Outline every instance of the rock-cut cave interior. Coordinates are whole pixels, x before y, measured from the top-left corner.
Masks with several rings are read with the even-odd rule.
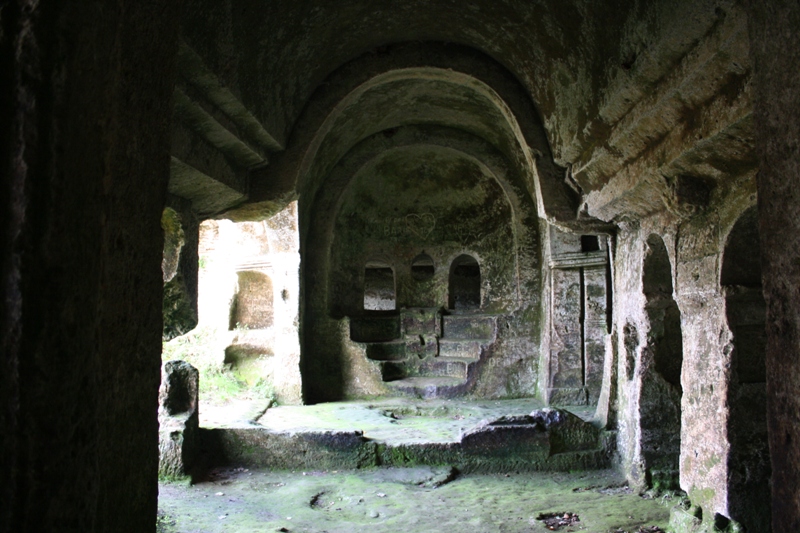
[[[2,383],[0,529],[11,532],[358,531],[542,531],[718,533],[800,533],[800,4],[789,0],[339,0],[225,0],[52,3],[14,0],[0,4],[0,148],[2,155]]]

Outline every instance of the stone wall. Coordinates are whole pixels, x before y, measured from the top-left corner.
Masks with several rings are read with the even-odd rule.
[[[163,311],[163,325],[162,338],[166,341],[190,331],[198,324],[198,253],[199,221],[189,202],[171,195],[168,199],[168,206],[162,214],[162,229],[164,233],[164,255],[162,261],[162,271],[164,282]]]
[[[547,403],[559,405],[597,405],[602,388],[605,362],[610,353],[607,344],[609,329],[611,295],[609,261],[606,235],[585,235],[566,233],[550,225],[547,230],[545,263],[547,274],[543,298],[547,307],[542,322],[546,324],[547,331],[542,352],[545,360],[541,367],[541,382]]]
[[[720,284],[720,273],[729,233],[738,219],[755,200],[755,179],[751,174],[738,179],[738,187],[728,191],[716,191],[707,209],[691,217],[680,218],[665,212],[634,223],[622,224],[617,238],[614,262],[615,282],[613,333],[617,350],[619,445],[625,470],[632,482],[640,486],[669,482],[669,478],[659,477],[667,461],[677,460],[670,448],[675,449],[674,437],[679,434],[680,452],[679,465],[681,486],[709,520],[717,513],[745,522],[751,517],[732,508],[730,503],[741,489],[731,475],[730,462],[736,459],[731,455],[730,428],[753,423],[748,419],[736,419],[730,403],[732,353],[736,346],[726,309],[726,289]],[[677,413],[676,398],[680,398],[681,411],[679,429],[670,413]],[[657,265],[652,262],[662,242],[662,256]],[[681,351],[683,357],[680,373],[676,365]],[[747,257],[733,257],[733,261],[748,261]],[[672,298],[678,309],[670,312]]]

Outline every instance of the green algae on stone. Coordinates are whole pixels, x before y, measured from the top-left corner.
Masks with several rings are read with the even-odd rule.
[[[369,531],[376,533],[416,532],[445,533],[468,530],[477,533],[544,533],[548,531],[536,517],[543,513],[568,512],[578,514],[583,532],[606,533],[620,530],[632,532],[645,525],[666,528],[670,510],[660,500],[644,498],[626,488],[620,474],[607,470],[576,474],[540,474],[461,475],[435,488],[428,484],[447,472],[434,469],[408,469],[388,468],[343,472],[313,470],[292,473],[238,468],[214,472],[213,480],[189,487],[162,483],[159,504],[161,516],[169,517],[171,533],[238,531],[243,532],[270,531],[342,532]]]

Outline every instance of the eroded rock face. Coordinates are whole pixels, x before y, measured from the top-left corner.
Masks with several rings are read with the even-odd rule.
[[[610,296],[609,253],[606,235],[584,235],[565,233],[552,226],[548,228],[544,255],[547,265],[546,290],[543,296],[548,311],[542,319],[548,324],[543,349],[544,366],[540,380],[545,384],[548,403],[555,405],[597,405],[602,387],[610,319]]]
[[[197,454],[199,427],[198,393],[199,389],[199,373],[194,367],[185,361],[174,360],[164,363],[162,373],[162,383],[159,392],[159,476],[168,479],[175,479],[190,475],[197,463]]]
[[[677,479],[710,525],[715,512],[751,527],[769,521],[754,510],[766,504],[748,505],[747,487],[764,486],[769,473],[763,469],[763,459],[768,453],[758,425],[758,386],[763,386],[763,356],[759,367],[759,352],[763,353],[763,322],[759,323],[757,288],[743,286],[760,277],[751,258],[758,253],[758,239],[742,244],[736,234],[753,235],[752,229],[740,231],[735,228],[747,225],[755,198],[755,178],[751,175],[740,179],[738,188],[716,196],[704,210],[687,218],[666,211],[632,223],[623,224],[616,240],[614,272],[615,300],[613,330],[617,352],[616,368],[619,415],[619,448],[630,480],[637,484],[667,488]]]
[[[161,224],[164,234],[164,245],[162,268],[164,287],[162,307],[163,319],[162,340],[167,341],[191,331],[198,324],[198,246],[199,224],[196,216],[187,202],[173,196],[172,201],[176,208],[166,207],[162,215]]]

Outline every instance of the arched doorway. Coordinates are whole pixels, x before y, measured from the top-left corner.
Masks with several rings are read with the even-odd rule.
[[[642,351],[643,379],[640,399],[642,456],[645,464],[647,481],[650,486],[657,489],[678,489],[681,433],[681,399],[682,395],[681,376],[683,353],[680,311],[673,297],[672,270],[668,253],[661,237],[654,234],[647,238],[643,272],[643,292],[646,299],[645,310],[649,323],[646,347]]]
[[[450,270],[448,290],[448,305],[449,309],[459,311],[472,310],[480,308],[481,302],[481,275],[479,263],[474,257],[463,253],[452,262]]]
[[[753,206],[744,212],[733,226],[725,247],[722,263],[720,282],[725,299],[727,321],[732,334],[731,379],[728,390],[728,399],[730,410],[728,421],[728,435],[731,449],[728,462],[729,478],[729,511],[732,518],[742,524],[748,532],[769,532],[771,523],[770,482],[771,473],[766,420],[766,360],[765,303],[761,288],[760,244],[757,220],[757,208]]]

